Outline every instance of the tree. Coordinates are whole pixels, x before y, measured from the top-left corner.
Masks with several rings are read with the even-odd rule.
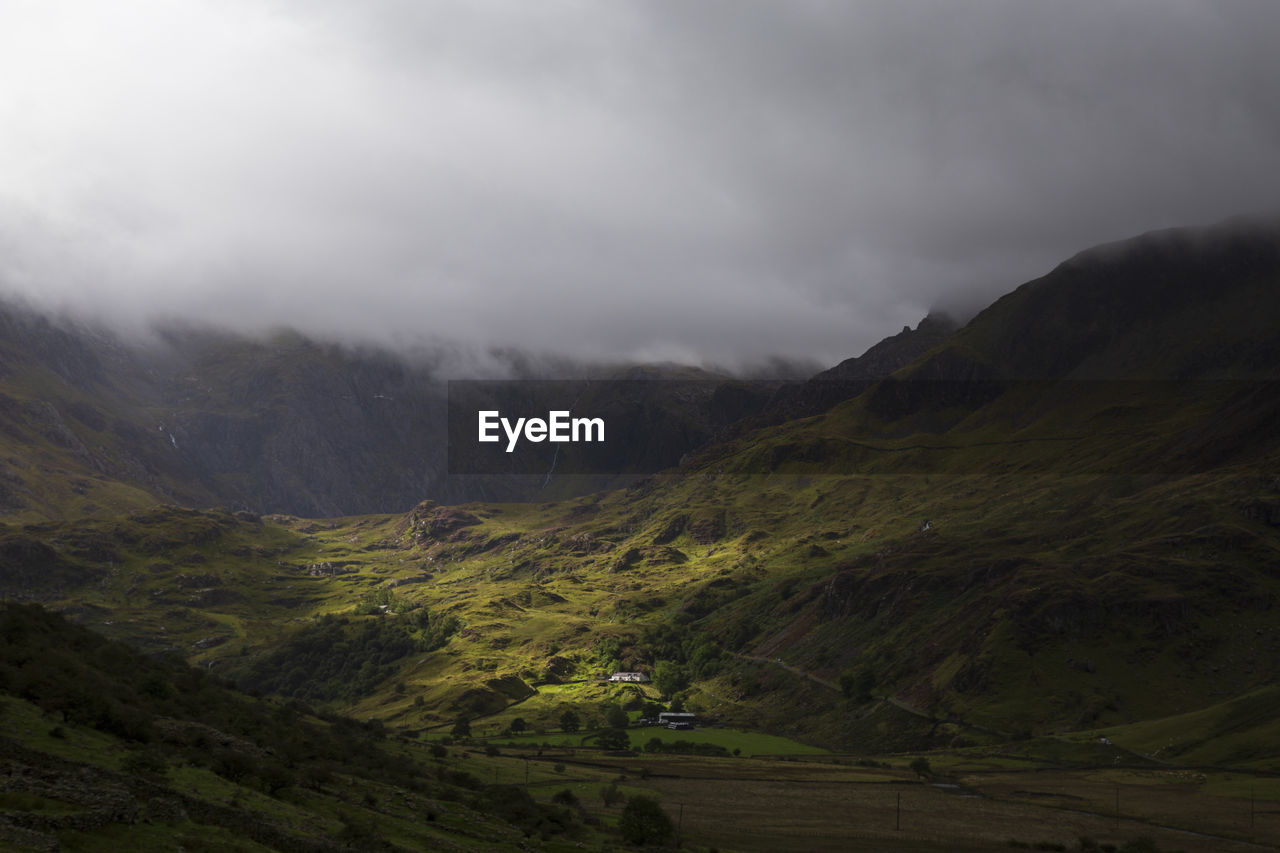
[[[845,697],[861,703],[870,701],[872,689],[875,685],[875,678],[870,669],[864,668],[855,673],[847,672],[840,676],[840,688]]]
[[[618,729],[623,729],[627,727],[630,721],[626,712],[617,703],[605,703],[602,708],[605,723],[609,728]]]
[[[622,729],[615,728],[606,731],[597,736],[597,742],[601,748],[613,750],[624,750],[630,748],[630,741],[626,731]]]
[[[930,763],[927,758],[922,756],[916,758],[909,764],[909,768],[920,777],[928,777],[932,775]]]
[[[524,732],[527,728],[527,723],[520,717],[516,717],[511,722],[509,728],[512,733],[519,733]]]
[[[611,807],[626,797],[618,790],[617,781],[613,781],[607,786],[602,786],[600,793],[601,798],[606,807]]]
[[[572,733],[578,731],[580,727],[580,716],[572,709],[568,709],[560,715],[560,726],[563,731]]]
[[[638,794],[629,799],[620,816],[618,826],[625,841],[634,844],[661,844],[673,834],[674,828],[671,820],[655,799]]]
[[[456,739],[468,738],[471,737],[470,721],[466,715],[461,715],[456,720],[451,732],[451,736]]]
[[[654,684],[664,697],[670,697],[687,687],[689,683],[688,674],[682,666],[672,661],[659,661],[655,668],[653,679]]]

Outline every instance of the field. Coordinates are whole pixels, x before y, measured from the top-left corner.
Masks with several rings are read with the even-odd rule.
[[[590,813],[609,823],[620,813],[620,805],[606,806],[600,793],[613,782],[626,796],[642,793],[658,798],[679,829],[685,849],[732,851],[990,851],[1016,849],[1011,842],[1041,849],[1077,849],[1081,837],[1118,847],[1145,836],[1160,850],[1211,853],[1273,849],[1280,844],[1280,777],[1219,772],[1091,768],[1067,770],[1042,767],[944,773],[923,779],[908,768],[912,756],[881,757],[890,767],[868,767],[866,759],[826,755],[807,760],[791,758],[714,758],[663,755],[622,758],[587,749],[501,749],[497,756],[472,748],[456,748],[450,753],[483,781],[525,784],[539,801],[567,788]],[[976,763],[972,755],[928,755],[933,765]]]
[[[1211,853],[1280,849],[1280,776],[1271,770],[1194,768],[1168,764],[1104,741],[1095,733],[1035,738],[1015,744],[868,757],[835,753],[744,730],[707,728],[678,732],[651,727],[627,730],[637,750],[652,737],[740,749],[740,757],[607,753],[591,747],[591,734],[543,733],[514,738],[495,737],[450,751],[485,781],[524,784],[542,801],[567,788],[589,812],[608,824],[619,814],[619,806],[606,806],[601,794],[611,783],[628,796],[638,793],[656,797],[678,827],[685,848],[730,851],[954,851],[1119,849],[1145,839],[1155,846],[1130,849]],[[1111,737],[1145,745],[1150,724],[1106,730]],[[1228,703],[1208,718],[1239,717],[1238,703]],[[920,758],[928,762],[924,776],[916,770]],[[1081,849],[1082,839],[1099,847]]]
[[[700,729],[692,731],[672,731],[664,727],[651,726],[627,729],[632,749],[641,750],[650,739],[657,738],[668,744],[682,741],[719,746],[730,752],[736,749],[744,756],[792,756],[825,754],[827,750],[783,737],[735,729]],[[593,738],[591,734],[555,732],[518,736],[496,736],[487,740],[498,745],[573,747],[589,745]]]

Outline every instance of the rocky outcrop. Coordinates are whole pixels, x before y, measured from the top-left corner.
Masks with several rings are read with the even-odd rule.
[[[857,396],[949,339],[959,327],[956,321],[942,311],[931,312],[913,329],[905,326],[902,331],[879,342],[859,356],[847,359],[834,367],[817,374],[805,383],[782,387],[768,404],[767,417],[772,422],[819,414],[848,399]]]

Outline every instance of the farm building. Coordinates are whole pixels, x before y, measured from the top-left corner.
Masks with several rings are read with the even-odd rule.
[[[683,730],[692,729],[696,720],[696,714],[689,712],[663,712],[659,714],[658,724],[673,729],[679,729]]]
[[[609,681],[614,682],[646,683],[650,681],[650,677],[641,672],[615,672],[609,677]]]

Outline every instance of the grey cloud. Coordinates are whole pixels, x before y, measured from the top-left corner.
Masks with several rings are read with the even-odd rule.
[[[154,316],[180,316],[255,328],[283,324],[357,340],[453,339],[586,356],[684,357],[734,363],[779,355],[836,361],[917,320],[934,304],[974,305],[1043,272],[1081,248],[1141,231],[1275,207],[1280,194],[1280,113],[1273,105],[1280,60],[1267,40],[1280,22],[1274,3],[1146,0],[1062,4],[723,0],[595,3],[582,0],[325,3],[278,0],[274,3],[118,4],[110,16],[86,2],[41,3],[0,34],[0,154],[15,170],[0,190],[0,275],[10,289],[138,326]]]

